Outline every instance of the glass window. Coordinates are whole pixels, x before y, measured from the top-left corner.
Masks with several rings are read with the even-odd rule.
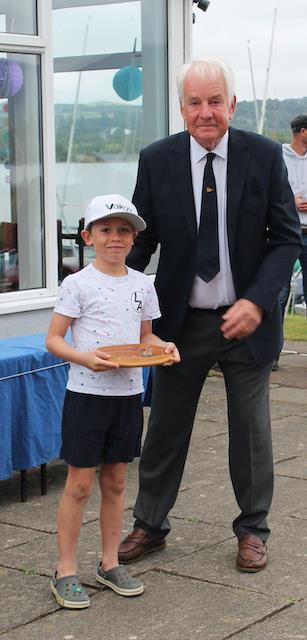
[[[53,0],[54,68],[56,153],[57,216],[62,222],[63,234],[75,233],[86,205],[91,198],[99,194],[117,192],[131,199],[135,183],[139,151],[141,147],[166,135],[168,127],[167,98],[167,55],[166,0],[133,0],[94,0]],[[77,267],[77,246],[72,239],[63,240],[63,257],[67,272]]]
[[[44,251],[44,235],[42,189],[41,132],[41,110],[39,93],[40,61],[38,56],[30,54],[0,53],[0,292],[40,288],[45,286]]]
[[[0,0],[0,32],[22,34],[37,35],[37,4],[36,0]]]

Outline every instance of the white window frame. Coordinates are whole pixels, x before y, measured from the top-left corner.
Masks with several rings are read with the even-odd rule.
[[[58,287],[57,262],[57,240],[55,190],[55,152],[53,90],[52,34],[51,30],[52,18],[52,0],[37,0],[38,35],[24,35],[4,33],[0,34],[0,49],[4,52],[26,53],[39,55],[41,63],[41,80],[42,128],[43,132],[42,143],[43,185],[42,204],[44,208],[45,242],[45,261],[44,265],[46,276],[46,287],[37,289],[4,293],[0,293],[0,315],[16,312],[48,308],[53,306]]]
[[[54,304],[58,288],[58,260],[56,214],[55,173],[55,141],[54,118],[53,80],[52,31],[52,0],[37,0],[38,22],[38,36],[3,33],[0,36],[0,49],[5,52],[11,52],[35,54],[39,55],[41,59],[42,115],[43,138],[42,142],[43,160],[44,190],[42,196],[45,215],[45,253],[46,287],[40,289],[1,293],[0,298],[0,315],[17,312],[51,308]],[[167,0],[168,30],[168,88],[169,110],[169,134],[174,133],[184,128],[176,92],[176,74],[180,66],[190,58],[192,26],[192,0]]]
[[[190,60],[192,48],[191,44],[192,36],[192,9],[193,5],[192,0],[168,0],[168,71],[169,83],[168,87],[169,103],[169,133],[171,134],[184,130],[184,125],[180,110],[179,102],[176,89],[176,75],[181,65]]]

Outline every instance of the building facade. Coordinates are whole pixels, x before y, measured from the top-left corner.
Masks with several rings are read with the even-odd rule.
[[[135,182],[139,149],[151,142],[183,128],[175,88],[175,75],[180,64],[189,58],[192,21],[192,0],[51,0],[0,0],[0,337],[45,332],[59,284],[64,274],[78,268],[78,246],[74,238],[86,205],[91,198],[102,193],[121,193],[131,199]]]

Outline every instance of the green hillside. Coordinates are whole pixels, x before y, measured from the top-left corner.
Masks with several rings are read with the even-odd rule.
[[[304,98],[277,100],[268,99],[266,103],[266,114],[265,119],[264,134],[281,142],[286,142],[290,140],[291,133],[289,123],[295,116],[301,113],[307,113],[307,97]],[[238,103],[232,123],[235,127],[255,131],[257,130],[255,112],[255,106],[253,101],[243,101]],[[261,113],[261,101],[258,100],[258,112]]]
[[[78,106],[72,151],[72,161],[87,162],[103,162],[111,156],[123,159],[132,155],[137,155],[142,145],[143,133],[142,107],[138,105],[98,102]],[[264,134],[281,142],[289,141],[291,133],[289,123],[294,116],[300,113],[307,112],[307,97],[302,98],[279,100],[268,99],[266,105],[266,113]],[[56,104],[55,109],[56,149],[57,162],[62,162],[66,161],[72,121],[73,109],[73,104]],[[235,127],[253,131],[257,131],[255,112],[255,106],[253,101],[242,101],[238,103],[232,123]],[[258,100],[258,111],[261,112],[261,104]],[[1,132],[1,118],[0,120],[0,134]]]

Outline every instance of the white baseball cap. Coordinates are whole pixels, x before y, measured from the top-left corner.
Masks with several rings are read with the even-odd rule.
[[[137,231],[142,231],[146,228],[146,224],[142,217],[138,213],[136,207],[127,199],[121,195],[117,194],[107,194],[109,195],[98,196],[91,200],[85,211],[84,229],[87,229],[90,224],[100,219],[112,217],[119,217],[125,219],[130,222]]]

